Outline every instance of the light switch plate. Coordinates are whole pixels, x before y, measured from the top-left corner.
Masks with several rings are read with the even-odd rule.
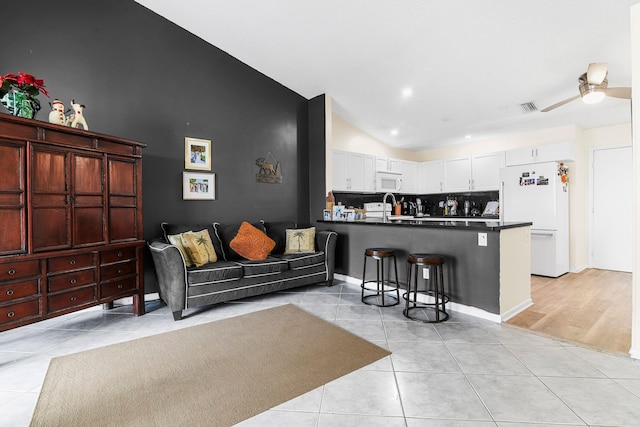
[[[487,233],[483,233],[482,232],[478,233],[478,246],[482,246],[486,247],[487,245]]]

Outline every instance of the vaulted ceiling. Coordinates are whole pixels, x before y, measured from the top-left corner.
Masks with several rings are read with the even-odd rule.
[[[334,100],[334,112],[378,139],[394,147],[417,150],[566,125],[575,125],[587,129],[630,121],[630,100],[607,98],[598,104],[588,105],[577,100],[550,112],[523,112],[520,104],[533,103],[539,110],[578,93],[578,78],[592,62],[608,63],[610,87],[631,86],[630,6],[640,0],[234,0],[135,0],[141,4],[307,98],[327,93]]]

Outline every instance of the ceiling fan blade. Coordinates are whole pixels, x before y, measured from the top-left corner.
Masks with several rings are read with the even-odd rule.
[[[625,99],[631,99],[631,88],[629,87],[615,87],[613,88],[607,88],[605,94],[606,92],[606,96]]]
[[[600,85],[606,77],[607,73],[607,63],[591,63],[588,68],[587,75],[587,82],[592,85]]]
[[[580,98],[580,95],[576,95],[576,96],[566,99],[550,106],[540,111],[543,112],[547,112],[564,105],[570,102],[579,98]]]

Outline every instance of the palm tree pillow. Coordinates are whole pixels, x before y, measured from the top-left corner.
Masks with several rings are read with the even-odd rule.
[[[285,254],[308,253],[315,253],[315,227],[311,227],[304,229],[286,229],[286,243]]]
[[[217,261],[217,256],[212,243],[208,230],[204,229],[198,232],[185,232],[180,235],[183,248],[194,265],[198,267],[208,263],[212,263]]]

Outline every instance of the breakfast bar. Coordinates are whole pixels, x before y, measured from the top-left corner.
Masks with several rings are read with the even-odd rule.
[[[447,290],[451,302],[449,306],[452,310],[499,322],[504,321],[532,305],[530,286],[530,223],[507,223],[479,218],[417,218],[392,216],[388,219],[372,218],[356,221],[339,221],[319,220],[316,225],[319,230],[330,229],[337,232],[339,237],[336,252],[336,273],[343,275],[346,281],[360,283],[363,266],[363,253],[365,248],[380,246],[397,248],[398,254],[400,283],[406,283],[406,260],[409,253],[437,253],[445,256],[444,272]]]

